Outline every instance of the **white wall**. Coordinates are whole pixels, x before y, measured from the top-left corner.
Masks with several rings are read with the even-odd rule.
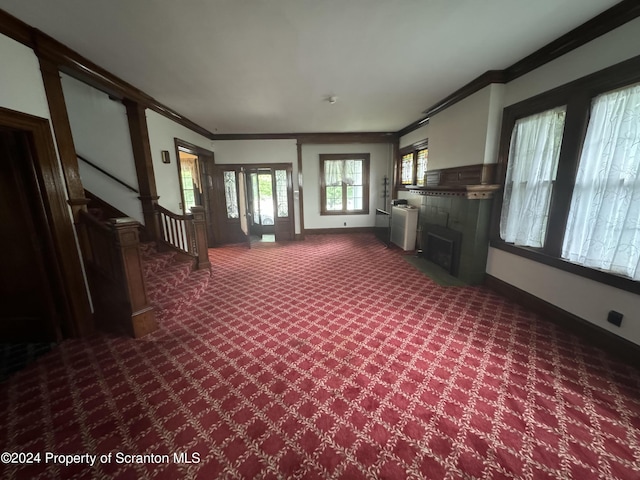
[[[487,265],[487,273],[534,295],[565,310],[640,345],[640,296],[624,291],[542,264],[490,247]],[[505,93],[505,107],[634,56],[640,55],[640,19],[637,19],[508,84]],[[619,329],[605,321],[608,310],[617,310],[626,315]]]
[[[587,279],[498,249],[490,248],[487,263],[487,272],[492,275],[531,294],[629,340],[640,344],[640,299],[638,295]],[[616,310],[624,315],[621,327],[616,327],[606,321],[609,310]]]
[[[405,135],[400,138],[400,147],[408,146],[425,139],[429,139],[429,170],[440,169],[485,163],[495,163],[497,159],[497,151],[505,92],[505,85],[493,84],[488,86],[430,118],[429,124]]]
[[[429,125],[428,123],[419,128],[401,137],[400,136],[399,147],[402,148],[412,145],[416,143],[429,138]]]
[[[507,106],[582,77],[640,54],[640,18],[637,18],[573,51],[509,83],[505,94],[504,105]]]
[[[392,169],[392,144],[340,144],[308,145],[304,144],[302,148],[304,207],[304,217],[305,229],[341,228],[360,227],[375,227],[375,208],[384,208],[384,201],[382,197],[383,179],[385,175],[390,176]],[[340,153],[370,153],[370,202],[368,215],[320,215],[320,154],[337,154]]]
[[[497,163],[498,159],[498,149],[502,123],[502,118],[506,85],[500,84],[493,84],[487,87],[491,89],[487,115],[486,143],[484,151],[484,163]]]
[[[487,126],[487,113],[489,108],[490,94],[490,88],[486,87],[479,91],[430,118],[429,131],[429,170],[455,167],[483,163],[486,140]]]
[[[108,95],[68,75],[61,74],[62,85],[74,142],[77,153],[137,190],[138,184],[126,110],[124,104],[109,99]],[[139,194],[128,189],[81,160],[77,160],[82,183],[86,189],[138,221],[144,223]]]
[[[4,66],[0,70],[0,106],[5,108],[50,120],[50,113],[38,60],[33,50],[10,38],[0,34],[0,57]],[[92,310],[93,310],[83,264],[82,269],[85,280],[85,286]],[[56,147],[61,181],[65,184],[62,169]],[[81,258],[80,250],[75,229],[73,231],[79,258]],[[70,207],[68,207],[69,218],[73,217]],[[65,188],[64,196],[68,201],[68,196]],[[52,128],[52,138],[56,138]]]
[[[237,140],[215,141],[214,148],[216,164],[263,164],[286,163],[292,164],[292,176],[294,203],[293,201],[295,233],[300,234],[300,217],[298,171],[297,143],[296,139],[274,139],[272,140]]]
[[[0,33],[0,56],[3,66],[0,70],[0,106],[9,109],[29,114],[43,118],[50,119],[50,115],[43,83],[38,60],[34,52],[29,48]]]
[[[297,143],[295,139],[285,139],[275,140],[230,140],[222,141],[218,140],[214,142],[214,148],[217,164],[260,164],[283,163],[291,163],[297,169]]]
[[[181,196],[178,166],[176,157],[175,138],[182,140],[207,150],[212,150],[212,144],[211,140],[152,110],[147,109],[146,114],[152,160],[157,191],[159,197],[158,204],[177,214],[184,214],[180,207],[182,200]],[[167,164],[162,163],[161,151],[169,151],[171,162]]]

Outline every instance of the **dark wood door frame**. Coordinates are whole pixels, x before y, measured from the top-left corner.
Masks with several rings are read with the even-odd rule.
[[[241,177],[242,166],[235,164],[215,164],[212,174],[212,184],[209,197],[214,220],[215,246],[231,243],[241,243],[248,242],[247,236],[242,230],[242,222],[241,218],[246,212],[241,209],[239,181]],[[238,218],[229,218],[227,214],[225,189],[224,180],[224,172],[234,172],[236,185],[236,199],[238,207]]]
[[[275,223],[278,222],[277,211],[275,182],[275,170],[285,170],[287,173],[287,196],[289,217],[291,236],[291,240],[295,240],[295,213],[293,201],[293,163],[266,163],[262,164],[246,164],[241,166],[249,172],[263,170],[271,170],[273,189],[274,213],[274,228],[276,227]],[[246,186],[249,188],[252,186],[248,185]]]
[[[59,287],[55,273],[56,265],[51,261],[54,256],[51,240],[44,215],[40,191],[32,174],[32,157],[26,134],[22,131],[0,127],[0,218],[3,231],[0,237],[2,264],[0,271],[0,296],[2,307],[0,314],[0,341],[10,343],[53,342],[61,340],[60,323],[60,313],[64,310],[56,303],[60,296],[56,291]]]
[[[275,234],[275,216],[276,212],[275,193],[272,193],[272,197],[274,216],[274,221],[273,225],[262,225],[262,213],[259,208],[260,215],[259,219],[253,207],[255,200],[253,188],[252,175],[269,174],[271,179],[271,183],[273,186],[273,173],[270,168],[258,167],[260,168],[247,168],[247,183],[248,203],[247,207],[248,213],[248,219],[250,223],[250,230],[252,234],[259,236],[263,234]]]
[[[212,208],[211,209],[212,202],[210,198],[210,188],[213,184],[213,168],[215,164],[214,152],[205,149],[175,137],[174,140],[178,178],[180,189],[180,199],[184,208],[184,195],[180,167],[180,151],[188,153],[198,157],[200,177],[202,192],[202,205],[205,210],[205,219],[207,234],[208,246],[211,247],[215,245],[215,225]]]
[[[42,209],[51,237],[56,272],[52,272],[59,280],[61,298],[60,303],[63,308],[60,327],[63,337],[78,337],[90,335],[94,330],[88,291],[84,279],[81,257],[74,230],[73,221],[66,200],[67,194],[51,131],[51,125],[46,119],[10,110],[0,107],[0,126],[25,133],[33,162],[31,170],[42,197]]]

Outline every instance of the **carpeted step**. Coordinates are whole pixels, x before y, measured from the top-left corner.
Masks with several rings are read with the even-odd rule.
[[[140,246],[148,300],[156,308],[158,316],[166,318],[177,313],[184,307],[189,305],[198,298],[207,288],[211,274],[210,270],[193,271],[193,262],[186,260],[182,260],[171,251],[159,252],[155,243],[145,243]]]
[[[191,272],[185,280],[179,284],[166,289],[159,289],[154,292],[153,298],[150,297],[151,303],[156,307],[158,315],[162,318],[179,313],[184,308],[190,305],[201,296],[203,292],[207,289],[211,275],[210,270],[206,269]]]
[[[189,261],[176,261],[175,259],[170,263],[169,263],[159,270],[148,273],[145,277],[148,292],[149,294],[149,290],[165,290],[179,285],[187,279],[192,270],[192,263]]]
[[[142,258],[143,274],[147,277],[157,272],[164,270],[166,267],[175,262],[175,252],[168,251],[166,252],[161,252],[149,254],[142,253],[141,258]]]
[[[149,257],[157,253],[158,252],[157,245],[155,242],[141,242],[139,245],[140,251],[142,256],[145,257]]]

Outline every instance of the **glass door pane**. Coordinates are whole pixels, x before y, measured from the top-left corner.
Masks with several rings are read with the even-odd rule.
[[[277,215],[278,218],[286,218],[289,214],[287,184],[287,174],[286,170],[275,170],[276,193]]]
[[[239,218],[238,196],[237,189],[236,171],[224,171],[223,175],[225,190],[225,199],[226,203],[227,217],[235,219]]]
[[[259,209],[260,214],[259,223],[262,225],[274,225],[274,210],[272,180],[271,170],[265,171],[260,171],[258,174]]]

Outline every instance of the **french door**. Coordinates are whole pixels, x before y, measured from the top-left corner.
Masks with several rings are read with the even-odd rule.
[[[247,169],[248,190],[250,231],[252,235],[260,236],[274,234],[276,241],[294,240],[294,233],[292,179],[292,168],[290,164],[277,164],[265,166],[253,167]]]
[[[213,170],[212,181],[207,195],[213,215],[213,237],[215,245],[249,242],[249,221],[247,217],[246,184],[244,169],[238,165],[214,165]]]
[[[276,241],[294,240],[293,188],[291,164],[250,165],[229,165],[219,164],[214,166],[211,184],[206,196],[210,203],[210,210],[215,212],[213,220],[213,238],[216,245],[232,243],[250,242],[251,237],[273,234]]]

